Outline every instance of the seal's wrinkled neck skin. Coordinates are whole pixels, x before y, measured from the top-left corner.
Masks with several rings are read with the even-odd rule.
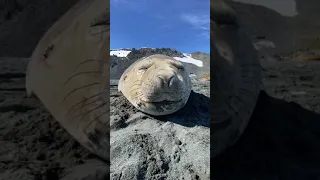
[[[130,102],[138,109],[143,112],[153,115],[165,115],[173,113],[182,108],[186,103],[191,92],[191,80],[188,73],[181,62],[167,56],[161,55],[153,55],[140,60],[139,60],[130,66],[124,73],[120,79],[119,85],[119,89]]]

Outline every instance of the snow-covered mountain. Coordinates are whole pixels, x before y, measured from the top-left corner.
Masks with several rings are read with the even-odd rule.
[[[184,57],[173,57],[173,58],[182,62],[189,63],[196,65],[200,67],[204,66],[203,65],[203,62],[200,60],[193,58],[192,59],[192,54],[184,53],[183,54]],[[120,49],[116,50],[111,50],[110,53],[111,57],[113,55],[119,57],[127,57],[128,55],[132,50],[128,49]],[[140,48],[143,49],[150,49],[146,47],[142,47],[144,48]],[[156,49],[154,48],[149,48],[152,49]]]
[[[210,73],[210,55],[205,53],[197,52],[189,54],[190,53],[182,53],[176,50],[168,48],[154,48],[144,47],[139,49],[129,48],[114,49],[110,50],[111,60],[111,70],[110,74],[112,79],[116,79],[119,78],[126,68],[130,66],[133,62],[140,58],[154,54],[161,54],[169,56],[173,58],[182,62],[190,73],[191,74],[198,77],[206,73]]]

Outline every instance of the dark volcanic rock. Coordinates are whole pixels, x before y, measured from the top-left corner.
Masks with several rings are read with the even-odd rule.
[[[149,56],[155,54],[159,54],[166,55],[172,57],[184,57],[184,55],[176,50],[168,48],[154,48],[156,49],[150,48],[142,48],[138,50],[134,49],[129,53],[127,57],[132,60],[134,60],[134,61],[143,57]]]

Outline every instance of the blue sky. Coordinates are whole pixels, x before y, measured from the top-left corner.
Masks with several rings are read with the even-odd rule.
[[[208,53],[210,52],[210,0],[110,0],[111,4],[110,15],[110,29],[111,49],[126,48],[136,48],[147,47],[160,48],[162,47],[175,49],[184,53],[189,53],[197,51]]]

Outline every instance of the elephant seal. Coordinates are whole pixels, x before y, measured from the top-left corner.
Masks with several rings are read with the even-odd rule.
[[[81,144],[92,152],[106,161],[110,161],[109,154],[109,139],[110,135],[109,114],[109,71],[108,62],[109,56],[108,52],[110,48],[109,45],[109,3],[105,0],[81,0],[75,5],[54,24],[44,35],[34,50],[28,64],[26,75],[26,89],[29,96],[35,95],[44,105],[53,116],[61,125],[70,134]]]
[[[186,70],[181,62],[171,57],[163,55],[151,55],[151,56],[139,59],[126,69],[120,78],[118,86],[118,90],[121,91],[131,104],[139,110],[145,113],[155,116],[166,115],[176,112],[185,106],[191,92],[191,80],[189,74]]]
[[[227,148],[233,145],[241,136],[249,121],[256,104],[259,94],[261,86],[261,69],[260,62],[257,51],[255,50],[249,37],[243,30],[237,18],[236,12],[228,4],[221,0],[211,0],[211,10],[210,19],[211,26],[210,30],[211,36],[210,42],[211,48],[210,56],[211,82],[210,86],[211,94],[211,123],[210,134],[211,158],[215,157]]]

